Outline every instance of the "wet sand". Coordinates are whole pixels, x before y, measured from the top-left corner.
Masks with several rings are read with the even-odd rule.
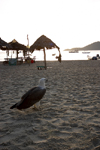
[[[59,62],[47,62],[48,70],[37,70],[36,66],[44,63],[42,62],[38,62],[30,65],[26,64],[14,66],[4,65],[0,64],[0,127],[0,150],[100,150],[100,61],[89,61],[64,61],[60,64]],[[48,83],[46,84],[47,90],[45,95],[41,101],[41,105],[40,110],[36,110],[32,107],[28,109],[21,111],[15,109],[11,110],[10,107],[11,106],[20,100],[21,96],[27,91],[38,84],[38,80],[43,77],[48,78]]]

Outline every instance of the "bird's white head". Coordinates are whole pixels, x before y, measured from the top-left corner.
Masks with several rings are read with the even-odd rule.
[[[41,78],[39,81],[39,87],[45,88],[45,86],[46,78]]]

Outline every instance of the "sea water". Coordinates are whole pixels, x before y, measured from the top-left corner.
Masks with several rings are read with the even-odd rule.
[[[62,59],[63,60],[88,60],[88,58],[92,58],[93,56],[97,56],[97,53],[100,57],[100,50],[89,50],[85,51],[79,51],[75,53],[74,52],[70,53],[68,52],[70,51],[61,51]],[[46,60],[52,60],[50,61],[57,60],[56,57],[57,56],[59,56],[59,53],[57,49],[55,50],[56,49],[52,49],[50,50],[46,50]],[[0,50],[0,61],[4,61],[6,57],[7,58],[16,58],[16,51],[9,51],[9,56],[7,56],[7,52],[5,51]],[[35,55],[37,61],[40,60],[44,60],[44,55],[43,50],[39,51],[35,51],[31,54],[30,52],[29,55],[32,59]],[[21,51],[19,51],[18,57],[23,57],[23,52]]]

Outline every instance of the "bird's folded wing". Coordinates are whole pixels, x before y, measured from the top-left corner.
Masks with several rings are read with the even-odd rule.
[[[46,91],[46,89],[43,89],[39,87],[36,87],[30,90],[25,94],[22,96],[22,100],[18,103],[18,106],[20,106],[23,107],[21,106],[27,107],[31,106],[37,102],[41,99],[42,99],[42,98],[44,95]]]
[[[28,95],[32,93],[31,92],[35,90],[37,87],[35,87],[31,89],[22,96],[21,99],[23,99],[27,98]]]

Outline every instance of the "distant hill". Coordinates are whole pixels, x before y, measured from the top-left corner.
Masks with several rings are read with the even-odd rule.
[[[100,50],[100,41],[96,42],[95,42],[86,46],[81,48],[77,48],[67,49],[63,50],[65,51],[78,50],[76,51],[81,50]]]

